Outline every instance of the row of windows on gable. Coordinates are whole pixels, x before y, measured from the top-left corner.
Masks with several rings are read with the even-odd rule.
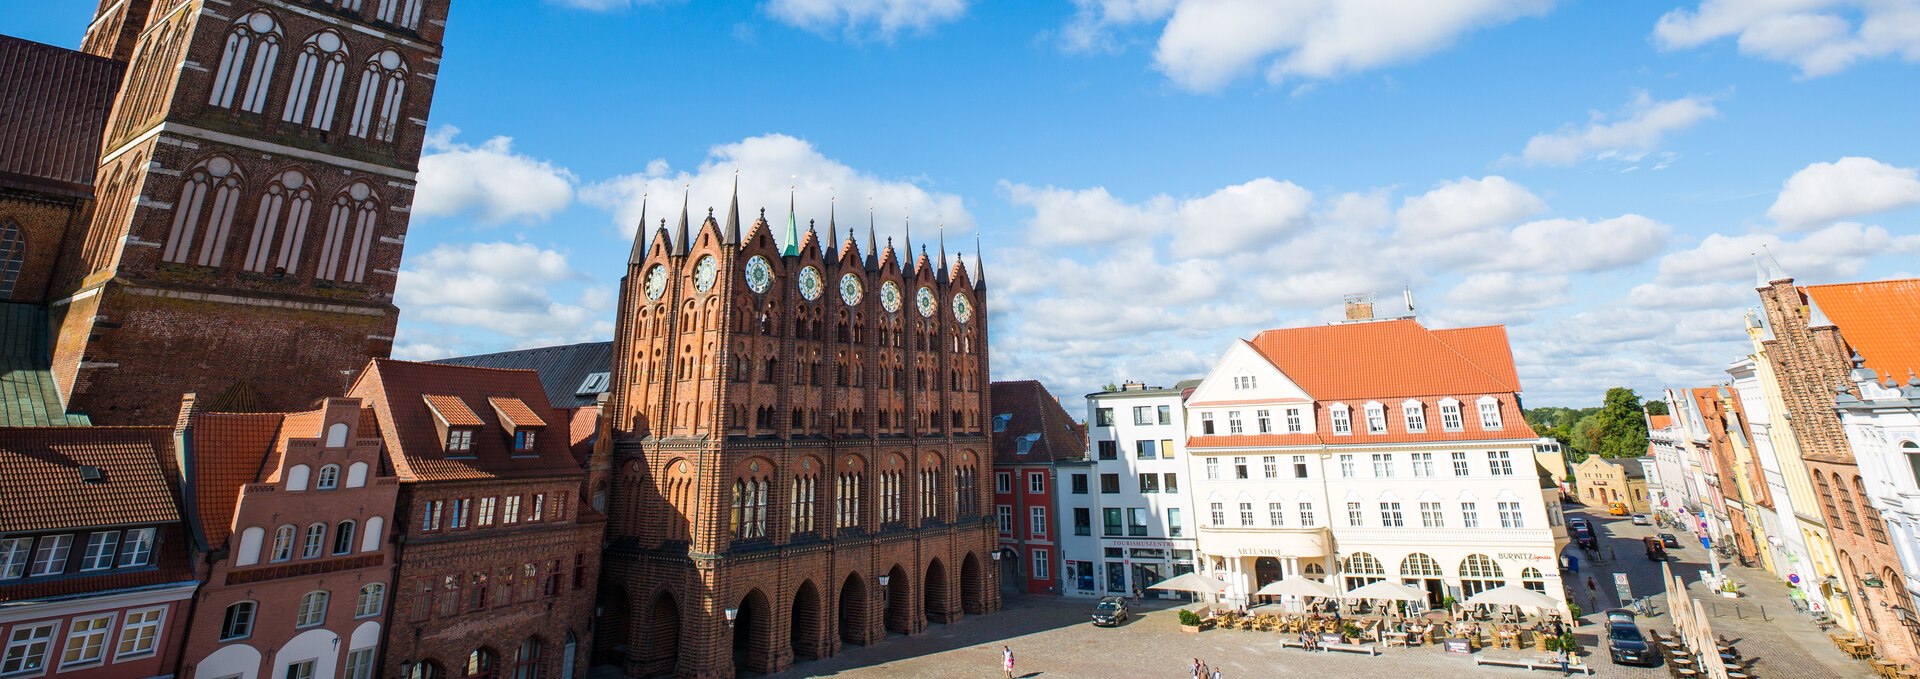
[[[384,517],[374,516],[367,519],[363,533],[357,522],[351,519],[343,520],[331,527],[325,522],[311,523],[303,533],[291,523],[277,528],[270,546],[265,543],[265,529],[254,525],[243,530],[234,557],[234,566],[250,566],[261,562],[263,547],[267,550],[265,556],[269,563],[287,562],[295,558],[297,549],[299,559],[314,559],[329,555],[342,556],[355,553],[357,538],[359,552],[372,552],[380,549],[384,535]],[[333,537],[328,539],[329,529]]]
[[[1406,433],[1425,433],[1429,431],[1426,404],[1416,399],[1402,401],[1399,415]],[[1504,427],[1499,400],[1491,396],[1485,396],[1476,401],[1479,426],[1482,431],[1500,431]],[[1441,431],[1460,432],[1466,430],[1462,403],[1455,399],[1448,398],[1438,401]],[[1389,416],[1386,406],[1378,402],[1368,402],[1362,406],[1366,434],[1387,434],[1389,427]],[[1342,402],[1328,405],[1332,434],[1338,436],[1350,435],[1354,432],[1353,414],[1350,407]],[[1227,411],[1227,435],[1238,435],[1247,433],[1242,410]],[[1275,433],[1270,409],[1255,410],[1255,434]],[[1302,409],[1289,407],[1285,412],[1287,433],[1303,433]],[[1214,412],[1201,412],[1201,435],[1219,435]]]
[[[466,457],[472,455],[477,436],[486,424],[459,396],[423,394],[423,399],[432,415],[444,452],[453,457]],[[514,397],[489,396],[486,400],[497,416],[512,453],[516,455],[536,455],[538,435],[547,427],[545,421],[521,400]]]
[[[1516,476],[1515,458],[1510,451],[1496,450],[1485,452],[1486,472],[1492,476]],[[1436,454],[1429,452],[1405,453],[1412,477],[1435,477],[1440,475],[1436,462]],[[1372,453],[1370,457],[1372,478],[1394,478],[1400,466],[1400,453]],[[1466,451],[1455,451],[1448,454],[1446,470],[1454,477],[1466,477],[1471,475],[1469,455]],[[1260,459],[1260,478],[1271,479],[1282,478],[1281,456],[1267,455]],[[1359,478],[1356,454],[1339,454],[1337,458],[1339,478]],[[1232,480],[1247,480],[1254,478],[1249,456],[1232,456]],[[1223,480],[1222,456],[1210,456],[1203,459],[1205,478],[1209,480]],[[1304,479],[1310,476],[1308,456],[1295,454],[1291,459],[1291,478]]]
[[[148,527],[124,530],[107,530],[85,533],[84,551],[77,563],[70,563],[69,557],[77,537],[73,534],[65,534],[0,538],[0,581],[31,577],[51,577],[74,572],[85,573],[150,565],[155,545],[157,529]]]
[[[254,113],[265,113],[283,38],[282,28],[271,14],[258,10],[234,22],[224,42],[222,56],[211,83],[208,105]],[[332,131],[339,96],[345,85],[350,49],[344,37],[330,29],[321,29],[304,40],[294,64],[280,119],[324,131]],[[401,106],[411,68],[404,58],[391,48],[374,53],[362,66],[355,96],[357,101],[347,123],[351,136],[391,142],[401,121]]]
[[[302,464],[295,465],[288,470],[285,481],[287,491],[294,492],[306,491],[310,480],[315,490],[331,490],[341,487],[341,465],[331,463],[321,466],[316,476],[308,465]],[[370,466],[364,462],[356,462],[348,466],[344,486],[349,489],[365,486]]]

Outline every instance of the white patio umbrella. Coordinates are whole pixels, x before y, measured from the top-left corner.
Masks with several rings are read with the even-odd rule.
[[[1293,577],[1269,583],[1258,590],[1256,595],[1277,596],[1291,595],[1306,598],[1335,598],[1340,596],[1338,590],[1330,585],[1304,577]]]
[[[1469,606],[1482,605],[1509,605],[1544,610],[1558,610],[1563,606],[1562,602],[1549,596],[1521,587],[1508,585],[1485,590],[1469,598],[1465,603]]]
[[[1214,578],[1193,573],[1185,573],[1152,585],[1148,589],[1158,590],[1191,592],[1203,594],[1215,594],[1225,591],[1228,586],[1224,583]]]
[[[1383,580],[1375,582],[1342,594],[1342,598],[1353,600],[1390,600],[1416,602],[1426,600],[1426,593],[1422,590],[1406,585]]]

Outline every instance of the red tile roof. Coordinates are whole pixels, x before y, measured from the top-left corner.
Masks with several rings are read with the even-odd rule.
[[[422,397],[431,409],[435,413],[450,426],[460,427],[473,426],[482,426],[485,422],[458,396],[446,395],[426,394]]]
[[[0,111],[7,111],[0,119],[0,182],[31,189],[79,195],[90,194],[111,108],[125,68],[125,64],[73,50],[0,35]]]
[[[545,427],[547,423],[524,402],[517,398],[510,397],[488,396],[487,401],[513,428],[530,427]]]
[[[386,453],[402,482],[457,480],[521,476],[550,476],[582,473],[569,450],[570,443],[565,436],[537,436],[535,455],[512,455],[504,429],[492,407],[474,414],[481,422],[470,456],[446,457],[424,394],[431,393],[458,398],[462,403],[485,403],[488,397],[513,397],[524,403],[544,404],[539,408],[528,408],[545,420],[560,416],[547,404],[545,391],[535,371],[485,368],[376,359],[359,376],[347,395],[365,399],[378,417],[380,434],[386,445]]]
[[[1315,433],[1191,436],[1187,446],[1194,448],[1300,446],[1527,439],[1538,438],[1519,408],[1519,381],[1503,325],[1432,331],[1409,319],[1270,330],[1260,333],[1249,344],[1314,400]],[[1490,431],[1481,429],[1477,401],[1487,395],[1499,400],[1502,429]],[[1444,431],[1439,401],[1448,398],[1459,401],[1463,423],[1462,431]],[[1401,406],[1409,399],[1424,403],[1425,432],[1408,432]],[[1386,433],[1366,434],[1365,403],[1378,401],[1386,410]],[[1341,403],[1349,407],[1352,435],[1333,436],[1331,404]]]
[[[229,534],[241,487],[261,480],[267,460],[273,455],[285,415],[278,413],[199,413],[191,421],[190,455],[188,459],[193,488],[189,510],[196,518],[206,545],[211,548],[223,545]]]
[[[1661,430],[1666,429],[1672,426],[1673,421],[1671,415],[1649,415],[1649,430]]]
[[[995,464],[1028,463],[1043,463],[1055,460],[1085,458],[1087,445],[1085,430],[1077,426],[1062,406],[1039,381],[1016,381],[992,382],[990,396],[995,415],[1010,414],[1011,418],[1003,430],[992,433]],[[1018,454],[1019,439],[1035,433],[1041,435],[1032,443],[1026,455]]]
[[[1908,381],[1910,371],[1920,371],[1920,278],[1872,282],[1806,286],[1802,289],[1839,329],[1847,344],[1864,358],[1866,367],[1875,371],[1882,381],[1890,377],[1902,385]]]
[[[1521,390],[1504,326],[1490,326],[1449,330],[1430,330],[1409,319],[1270,330],[1262,332],[1250,342],[1258,351],[1317,401],[1335,401],[1452,395],[1463,400],[1465,394],[1515,393]]]
[[[0,428],[0,509],[0,533],[78,529],[96,526],[167,523],[180,521],[168,460],[173,455],[171,427],[41,427],[37,428]],[[82,466],[98,467],[103,479],[97,482],[82,481]]]

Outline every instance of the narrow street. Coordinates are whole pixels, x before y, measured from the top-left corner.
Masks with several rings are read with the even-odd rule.
[[[1604,631],[1594,613],[1621,605],[1614,584],[1614,573],[1626,573],[1631,597],[1646,599],[1651,615],[1640,616],[1641,629],[1670,634],[1674,626],[1664,604],[1659,562],[1647,559],[1642,539],[1665,531],[1678,536],[1681,547],[1668,549],[1670,569],[1687,583],[1694,598],[1706,603],[1714,630],[1720,636],[1734,641],[1744,657],[1756,658],[1756,674],[1769,677],[1826,676],[1872,676],[1869,666],[1838,651],[1807,615],[1796,610],[1789,601],[1785,584],[1764,569],[1722,565],[1722,570],[1741,586],[1742,594],[1738,599],[1721,598],[1701,584],[1702,574],[1710,570],[1705,549],[1695,537],[1681,529],[1633,525],[1629,517],[1612,517],[1601,510],[1567,505],[1566,515],[1587,517],[1593,524],[1599,540],[1599,563],[1588,563],[1577,547],[1569,547],[1568,552],[1581,557],[1580,575],[1568,577],[1575,601],[1583,607],[1588,623],[1580,631],[1594,636],[1588,642],[1596,665],[1611,664],[1606,651]],[[1664,667],[1650,669],[1644,676],[1665,676]],[[1631,668],[1619,668],[1618,676],[1637,676]],[[1591,592],[1586,585],[1590,577],[1596,586]]]

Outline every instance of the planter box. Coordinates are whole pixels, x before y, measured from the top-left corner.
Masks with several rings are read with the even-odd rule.
[[[1729,591],[1721,590],[1719,592],[1720,596],[1727,598],[1734,599],[1738,598],[1740,595],[1738,591]]]
[[[1198,625],[1180,625],[1180,629],[1184,632],[1190,634],[1197,634],[1201,631],[1201,627]]]

